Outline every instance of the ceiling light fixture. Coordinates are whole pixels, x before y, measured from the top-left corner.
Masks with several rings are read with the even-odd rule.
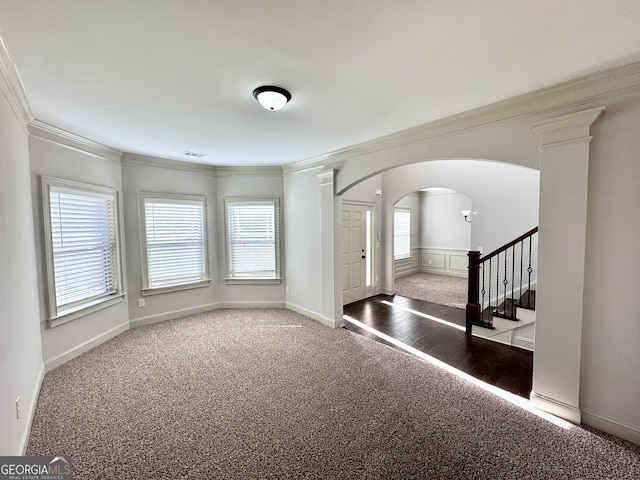
[[[291,94],[286,90],[280,87],[274,86],[262,86],[257,88],[253,91],[253,95],[265,109],[273,111],[281,110],[291,98]]]

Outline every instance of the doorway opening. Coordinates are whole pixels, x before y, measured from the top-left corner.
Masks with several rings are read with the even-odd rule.
[[[374,280],[375,270],[375,249],[374,228],[375,208],[373,204],[347,201],[343,201],[341,212],[342,217],[341,246],[341,258],[342,280],[343,304],[351,303],[375,295],[375,284]]]

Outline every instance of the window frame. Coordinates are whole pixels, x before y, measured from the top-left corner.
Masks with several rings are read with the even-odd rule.
[[[139,192],[140,224],[141,257],[142,277],[142,283],[141,294],[145,296],[205,287],[209,286],[211,282],[209,271],[209,261],[207,207],[206,196],[201,196],[174,194],[147,192]],[[181,202],[188,203],[198,202],[202,204],[203,240],[203,262],[204,278],[197,281],[180,283],[158,287],[152,287],[149,280],[148,261],[148,250],[145,200],[152,199],[169,201],[177,203]]]
[[[394,260],[399,260],[406,259],[411,257],[411,215],[412,213],[410,208],[394,207],[394,221],[393,225],[394,227],[393,232],[394,244]],[[407,253],[397,256],[395,252],[397,243],[396,239],[398,238],[396,226],[396,222],[395,217],[396,213],[407,214],[408,218],[407,244]]]
[[[41,179],[43,231],[47,290],[48,322],[49,327],[54,327],[122,302],[126,295],[126,285],[123,270],[122,252],[120,194],[117,188],[97,185],[42,175]],[[50,193],[57,189],[78,194],[84,193],[88,196],[107,196],[112,198],[114,251],[113,258],[115,269],[114,279],[116,284],[114,292],[97,297],[88,297],[72,303],[69,307],[57,306],[53,240]]]
[[[281,224],[280,206],[279,198],[275,197],[224,197],[225,244],[226,271],[225,280],[225,284],[281,284],[281,254],[280,250]],[[247,276],[234,276],[231,271],[231,246],[229,214],[229,205],[233,203],[260,204],[268,203],[273,204],[274,218],[274,241],[275,271],[274,276],[269,277]]]

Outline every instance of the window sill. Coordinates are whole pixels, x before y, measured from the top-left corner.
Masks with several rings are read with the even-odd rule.
[[[281,278],[225,278],[225,284],[237,284],[241,285],[258,284],[281,284]]]
[[[93,302],[74,309],[65,313],[59,314],[58,316],[50,318],[47,321],[49,328],[53,328],[71,321],[82,317],[122,302],[126,294],[122,293],[115,296],[100,299]]]
[[[185,284],[175,285],[163,287],[149,288],[145,288],[141,289],[142,296],[148,296],[161,294],[180,291],[193,289],[206,287],[210,286],[211,280],[207,279],[202,281]]]

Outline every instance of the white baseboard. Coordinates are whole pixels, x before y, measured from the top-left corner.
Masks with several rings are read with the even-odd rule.
[[[545,396],[538,394],[533,390],[530,395],[530,400],[533,406],[539,409],[578,425],[581,423],[581,410],[573,406]]]
[[[179,318],[195,314],[225,308],[286,308],[285,302],[273,301],[265,302],[218,302],[166,312],[133,319],[130,319],[131,328],[133,328]]]
[[[218,309],[227,308],[256,308],[260,309],[277,308],[286,308],[286,303],[279,301],[266,301],[264,302],[219,302],[217,307]]]
[[[320,313],[314,312],[305,308],[289,302],[287,302],[285,308],[305,316],[319,322],[328,327],[333,328],[340,328],[344,325],[344,321],[342,319],[336,320],[330,319],[321,315]]]
[[[527,338],[515,336],[515,334],[512,339],[512,346],[518,347],[526,350],[534,352],[535,350],[535,342]]]
[[[631,426],[610,420],[595,414],[582,410],[582,423],[597,429],[611,434],[623,439],[634,443],[640,445],[640,430]]]
[[[129,320],[132,328],[161,322],[178,318],[219,308],[219,304],[217,301],[216,303],[208,304],[171,311],[132,319]]]
[[[25,456],[29,439],[38,399],[45,373],[45,366],[42,364],[31,395],[26,411],[26,428],[21,436],[17,455]]]
[[[394,279],[395,279],[410,275],[421,272],[420,271],[420,269],[416,267],[413,267],[409,269],[404,269],[400,271],[396,271],[394,274]]]
[[[464,278],[468,278],[468,271],[461,271],[449,269],[444,271],[440,268],[426,267],[422,266],[418,271],[422,273],[438,274],[439,275],[452,276]]]
[[[321,314],[307,309],[291,302],[287,302],[285,308],[292,311],[317,321],[322,322],[322,318],[323,318]]]
[[[127,321],[100,334],[68,350],[49,359],[44,362],[45,372],[48,372],[74,358],[122,333],[130,328],[128,320]]]

